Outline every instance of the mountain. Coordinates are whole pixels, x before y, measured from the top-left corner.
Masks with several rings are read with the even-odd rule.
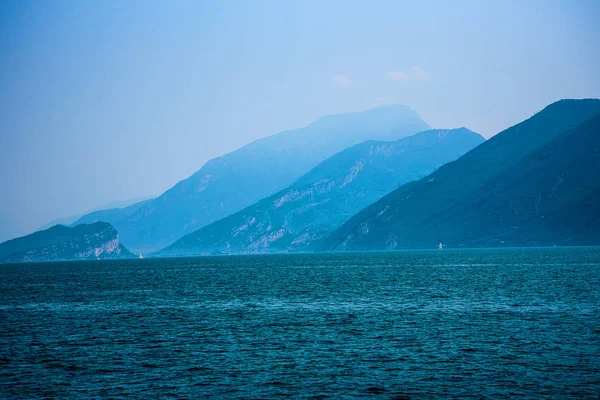
[[[325,240],[321,250],[367,250],[405,248],[435,248],[440,241],[450,247],[512,246],[600,244],[599,206],[600,202],[599,129],[600,99],[562,100],[552,104],[529,119],[500,133],[452,163],[447,164],[421,180],[406,184],[357,214]]]
[[[88,224],[100,221],[103,222],[108,222],[112,224],[136,212],[142,207],[152,201],[152,199],[148,199],[130,205],[125,207],[119,208],[118,207],[94,211],[84,215],[79,218],[69,226],[74,226],[82,224]]]
[[[114,223],[123,241],[129,248],[144,251],[158,249],[172,243],[184,235],[240,210],[249,205],[288,186],[323,160],[348,147],[366,140],[395,140],[430,128],[413,110],[405,106],[386,106],[362,112],[327,116],[303,128],[284,132],[253,142],[235,151],[211,160],[189,178],[180,182],[157,198],[139,209],[135,214]]]
[[[66,260],[104,259],[130,258],[134,256],[120,243],[117,232],[110,223],[97,222],[92,224],[84,224],[73,227],[68,227],[61,225],[57,225],[46,230],[36,232],[32,234],[0,243],[0,262],[4,263],[11,262],[40,262]]]
[[[110,210],[118,208],[121,209],[128,209],[132,212],[137,211],[134,206],[137,204],[143,205],[150,198],[141,196],[129,199],[118,201],[113,201],[84,213],[79,213],[79,214],[66,217],[58,218],[40,226],[36,231],[45,230],[56,225],[64,225],[66,226],[78,224],[77,220],[84,218],[86,215],[105,210]],[[86,223],[95,222],[92,217],[91,219],[86,217]],[[103,219],[98,219],[95,221],[100,221]]]
[[[73,215],[65,217],[57,218],[53,220],[42,225],[35,230],[35,232],[39,231],[46,230],[56,225],[62,225],[67,226],[72,224],[80,218],[86,214],[84,213],[81,214]]]
[[[448,161],[454,160],[484,141],[483,137],[465,128],[450,130],[430,130],[393,142],[367,141],[344,150],[321,163],[289,187],[238,212],[185,236],[158,254],[163,255],[177,255],[223,253],[261,253],[291,251],[309,251],[355,213],[406,182],[421,178]]]

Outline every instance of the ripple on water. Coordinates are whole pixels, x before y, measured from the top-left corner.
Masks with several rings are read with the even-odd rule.
[[[231,257],[40,264],[0,266],[0,398],[68,397],[73,398],[142,396],[147,397],[176,397],[265,398],[279,396],[311,398],[385,398],[406,399],[439,397],[546,398],[599,398],[600,392],[600,252],[598,248],[576,249],[532,249]]]

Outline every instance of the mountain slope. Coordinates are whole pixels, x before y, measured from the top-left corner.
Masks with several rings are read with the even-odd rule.
[[[362,112],[328,116],[300,129],[283,132],[251,143],[233,152],[211,160],[189,178],[182,181],[132,215],[115,223],[125,245],[131,248],[146,251],[164,247],[182,236],[241,209],[288,186],[318,163],[345,148],[369,139],[386,140],[398,139],[430,128],[407,106],[386,106]]]
[[[128,208],[135,205],[139,203],[142,204],[147,201],[152,199],[144,195],[129,199],[118,201],[112,201],[99,207],[93,209],[86,212],[75,215],[55,219],[38,227],[35,231],[45,230],[56,225],[63,225],[67,226],[72,225],[79,219],[87,215],[95,212],[100,211],[119,208],[121,209]],[[90,221],[86,222],[89,223]]]
[[[46,230],[36,232],[32,234],[0,243],[0,262],[18,262],[72,260],[97,259],[130,258],[134,256],[119,242],[117,231],[108,223],[98,222],[93,224],[83,224],[72,228],[61,225],[57,225]]]
[[[401,184],[422,177],[444,163],[455,159],[484,141],[483,137],[464,128],[452,130],[431,130],[393,142],[369,141],[353,146],[325,160],[291,186],[248,207],[241,211],[207,226],[184,237],[162,251],[161,255],[207,254],[215,252],[240,253],[259,253],[289,251],[309,251],[357,211],[377,200]]]
[[[356,215],[325,240],[322,250],[366,250],[404,248],[434,248],[440,241],[451,247],[468,246],[535,245],[588,243],[578,235],[575,225],[588,226],[584,230],[590,234],[597,231],[597,186],[594,180],[599,176],[593,160],[597,155],[597,119],[584,123],[600,113],[600,101],[595,99],[581,100],[563,100],[550,105],[531,118],[500,133],[454,162],[446,165],[421,180],[404,185]],[[566,226],[573,227],[570,234]],[[588,160],[579,166],[578,161]],[[574,220],[567,224],[569,217]]]
[[[82,216],[70,225],[71,227],[82,224],[88,224],[100,221],[103,222],[108,222],[113,224],[122,219],[133,214],[148,203],[152,201],[152,199],[145,200],[135,203],[126,207],[105,209],[91,212]]]

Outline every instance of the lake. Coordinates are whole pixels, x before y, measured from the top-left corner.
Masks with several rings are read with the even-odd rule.
[[[0,265],[0,398],[67,397],[173,397],[266,398],[284,396],[299,398],[373,398],[408,399],[440,397],[481,398],[598,398],[600,394],[600,248],[551,248],[539,249],[460,250],[218,257]]]

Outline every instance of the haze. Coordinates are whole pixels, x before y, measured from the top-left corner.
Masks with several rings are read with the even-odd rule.
[[[415,109],[430,126],[442,128],[465,126],[488,137],[524,119],[551,102],[564,98],[600,97],[600,2],[588,1],[411,2],[387,1],[356,2],[340,1],[265,2],[36,1],[4,2],[0,7],[0,188],[0,241],[32,231],[52,219],[82,212],[114,201],[158,194],[199,169],[206,161],[262,137],[284,130],[303,126],[327,114],[361,110],[385,104],[406,104]]]

